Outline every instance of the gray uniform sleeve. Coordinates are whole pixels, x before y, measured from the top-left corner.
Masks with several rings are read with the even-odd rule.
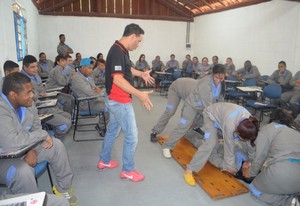
[[[234,151],[235,145],[233,135],[232,125],[227,123],[228,127],[226,125],[225,131],[223,131],[224,141],[224,158],[225,164],[227,169],[231,170],[235,170],[236,169],[235,162],[235,149]]]
[[[286,76],[281,76],[279,77],[279,81],[280,85],[288,85],[290,80],[292,79],[292,73],[288,71]]]
[[[252,78],[256,78],[260,76],[260,74],[257,67],[253,66],[252,65],[253,73],[252,74],[248,74],[243,76],[243,78],[248,79]]]
[[[91,87],[91,85],[86,81],[81,81],[81,79],[77,76],[72,79],[72,90],[80,97],[85,97],[97,95]]]
[[[1,147],[8,151],[11,150],[16,150],[21,148],[32,143],[36,142],[40,140],[44,140],[48,136],[47,132],[41,129],[41,126],[38,117],[37,113],[34,113],[33,118],[34,118],[32,122],[32,128],[28,131],[23,128],[22,127],[18,121],[17,117],[13,116],[10,108],[6,107],[0,107],[1,111],[0,118],[1,116],[0,138],[0,143]],[[26,113],[26,119],[28,118],[29,114],[27,115]],[[25,112],[30,112],[30,108],[29,110]]]
[[[275,79],[277,75],[277,71],[274,71],[271,76],[270,75],[268,79],[267,80],[268,85],[269,84],[273,84],[276,83]]]
[[[298,71],[290,81],[289,83],[291,86],[295,86],[297,80],[300,79],[300,71]]]
[[[249,169],[249,175],[252,176],[256,176],[259,172],[262,166],[267,159],[269,151],[270,145],[271,147],[271,142],[268,137],[272,136],[272,132],[274,129],[273,127],[269,127],[268,129],[265,127],[263,127],[259,133],[255,142],[256,146],[256,152],[255,157],[250,168]]]
[[[52,76],[60,86],[64,86],[68,85],[70,81],[70,77],[68,77],[64,75],[58,70],[53,70]]]

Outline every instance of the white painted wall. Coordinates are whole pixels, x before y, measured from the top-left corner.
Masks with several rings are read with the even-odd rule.
[[[190,53],[193,51],[185,49],[186,35],[186,22],[176,22],[152,20],[140,20],[126,19],[108,18],[86,17],[71,17],[49,16],[39,16],[38,27],[39,27],[40,51],[44,51],[48,57],[53,59],[57,54],[56,49],[59,42],[58,36],[62,33],[66,35],[66,44],[72,48],[74,52],[80,52],[83,57],[96,56],[100,51],[106,57],[108,51],[115,40],[119,40],[122,35],[126,25],[132,23],[138,23],[145,31],[144,39],[138,49],[130,53],[131,59],[132,61],[136,62],[141,54],[144,53],[149,65],[156,55],[160,55],[163,61],[168,61],[171,53],[175,53],[177,60],[183,61],[186,53]],[[75,54],[71,55],[75,58]]]
[[[10,0],[0,0],[0,23],[1,27],[0,38],[0,71],[2,77],[2,67],[5,61],[9,59],[17,62],[17,58],[15,38],[14,21],[13,13],[12,8],[12,4],[16,1]],[[27,33],[29,45],[28,46],[28,52],[31,54],[38,54],[38,47],[39,43],[37,25],[38,13],[36,8],[31,1],[25,0],[19,0],[17,1],[25,10],[25,16],[27,20]],[[23,62],[18,62],[21,67]]]
[[[227,57],[232,57],[237,68],[242,67],[244,62],[248,59],[259,68],[261,74],[271,74],[277,68],[278,62],[282,60],[286,61],[289,70],[295,74],[300,68],[300,4],[296,2],[278,0],[247,7],[240,8],[228,11],[212,14],[197,17],[195,21],[195,38],[194,53],[200,57],[207,56],[211,60],[212,55],[218,55],[220,63],[224,63]]]

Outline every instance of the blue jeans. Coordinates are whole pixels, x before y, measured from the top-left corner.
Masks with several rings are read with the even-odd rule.
[[[111,159],[111,151],[114,144],[115,139],[119,134],[121,128],[124,134],[123,155],[123,166],[122,170],[129,172],[134,169],[134,155],[138,140],[137,135],[138,135],[136,123],[135,116],[133,108],[132,103],[127,103],[125,104],[116,102],[107,98],[105,100],[109,110],[110,119],[103,143],[100,158],[104,163],[108,163]]]

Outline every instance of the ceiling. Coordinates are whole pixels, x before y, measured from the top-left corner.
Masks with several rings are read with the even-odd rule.
[[[171,20],[176,21],[187,21],[189,22],[194,21],[194,17],[201,15],[223,11],[270,1],[271,0],[32,0],[41,15],[52,15],[75,16],[85,16],[108,17],[124,18],[145,19]],[[299,2],[300,0],[293,0]]]

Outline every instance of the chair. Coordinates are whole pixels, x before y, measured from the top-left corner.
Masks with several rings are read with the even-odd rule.
[[[182,70],[181,75],[181,77],[192,77],[193,69],[191,67],[187,67],[189,68],[186,68],[186,70]]]
[[[256,111],[260,111],[260,115],[259,120],[260,122],[263,121],[263,113],[266,112],[274,110],[278,108],[278,105],[274,104],[273,102],[281,97],[282,89],[280,85],[276,84],[268,84],[263,90],[263,98],[264,100],[268,99],[269,101],[270,102],[264,101],[266,102],[260,102],[252,100],[248,100],[246,103],[246,107],[247,106],[254,109],[256,114]]]
[[[252,93],[240,91],[237,90],[236,87],[234,87],[232,88],[226,92],[225,98],[227,101],[230,100],[236,101],[236,104],[239,104],[241,102],[243,106],[245,103],[245,99],[256,99],[256,93]],[[243,82],[242,86],[256,86],[256,79],[254,78],[250,78],[252,79],[248,79]]]
[[[34,174],[37,185],[38,185],[38,178],[47,170],[48,175],[51,186],[51,191],[53,187],[53,181],[52,179],[50,170],[49,165],[47,161],[43,161],[41,162],[36,164],[36,166],[34,168]],[[6,185],[4,184],[0,184],[1,187],[6,187]]]
[[[47,169],[48,176],[50,181],[51,187],[52,189],[53,187],[53,181],[52,179],[50,170],[49,165],[47,161],[43,161],[39,163],[34,167],[34,173],[37,184],[38,184],[38,179]]]
[[[177,70],[173,72],[172,75],[169,75],[165,77],[165,79],[160,82],[160,95],[162,95],[163,97],[163,95],[167,96],[169,86],[173,83],[172,82],[181,77],[181,71],[179,70]]]
[[[73,118],[72,116],[74,128],[73,135],[73,140],[76,142],[88,141],[92,141],[103,140],[103,138],[106,132],[106,126],[107,120],[105,116],[105,112],[108,112],[107,107],[103,110],[92,110],[90,107],[90,101],[92,101],[98,98],[99,96],[100,95],[89,97],[78,97],[76,93],[72,90],[72,94],[75,100],[74,108],[73,113]],[[76,132],[96,131],[95,130],[98,132],[101,137],[102,138],[86,139],[76,139]],[[79,124],[79,120],[82,119],[93,118],[97,118],[95,117],[99,117],[99,123],[105,127],[101,128],[100,127],[97,121],[97,123],[91,123]],[[85,102],[88,106],[88,110],[82,111],[80,111],[80,104]],[[80,129],[80,127],[88,127],[86,126],[92,127],[90,126],[96,126],[92,129],[90,128],[88,129]]]

